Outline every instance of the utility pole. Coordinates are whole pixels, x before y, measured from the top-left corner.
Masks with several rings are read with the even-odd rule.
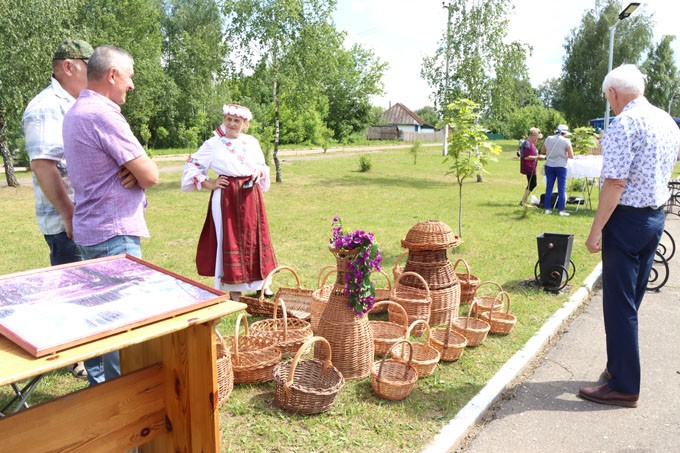
[[[449,71],[450,49],[450,31],[451,25],[452,7],[451,3],[442,2],[442,7],[447,9],[447,19],[446,42],[445,80],[444,93],[444,102],[443,109],[445,109],[449,101]],[[444,123],[443,151],[443,156],[448,156],[448,123]]]

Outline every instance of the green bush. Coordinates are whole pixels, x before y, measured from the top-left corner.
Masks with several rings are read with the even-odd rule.
[[[360,172],[366,172],[370,171],[372,167],[372,163],[370,157],[366,155],[360,155],[359,160]]]

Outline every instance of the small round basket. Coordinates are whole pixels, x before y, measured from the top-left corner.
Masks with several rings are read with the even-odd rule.
[[[460,283],[460,304],[463,305],[471,303],[476,289],[480,285],[481,281],[478,277],[471,274],[469,264],[462,258],[457,260],[453,267],[455,271],[459,263],[462,262],[465,267],[466,273],[456,273]]]
[[[402,272],[395,282],[395,287],[390,298],[391,301],[401,305],[407,314],[408,319],[407,323],[410,324],[419,319],[429,323],[431,306],[432,301],[430,291],[427,283],[419,274],[412,272]],[[391,306],[388,306],[388,317],[390,321],[400,324],[403,323],[402,314]],[[421,287],[413,287],[400,284],[401,279],[414,275],[421,283]],[[422,327],[418,326],[415,333],[418,334],[422,333]]]
[[[490,324],[490,333],[501,335],[505,335],[510,333],[517,322],[517,318],[513,314],[509,313],[510,307],[510,297],[508,293],[503,290],[499,295],[502,301],[505,301],[506,305],[505,311],[496,311],[494,310],[480,313],[480,318],[486,321]]]
[[[413,365],[417,370],[419,379],[433,373],[440,359],[440,352],[431,344],[431,335],[429,326],[424,320],[415,320],[409,327],[407,334],[408,339],[415,328],[419,324],[424,324],[423,328],[425,332],[425,343],[419,343],[410,341],[412,348],[412,355],[410,356]],[[393,347],[392,351],[395,357],[406,360],[406,351],[403,345]]]
[[[420,221],[412,227],[408,232],[406,236],[401,242],[402,247],[412,250],[425,250],[429,251],[445,249],[458,246],[461,242],[460,237],[456,236],[448,225],[442,222],[434,220]]]
[[[313,335],[310,323],[301,319],[293,318],[288,318],[285,302],[282,298],[275,301],[275,306],[272,319],[258,321],[252,324],[251,329],[254,336],[262,336],[271,339],[281,350],[283,356],[291,355],[295,354],[302,344]],[[281,305],[282,318],[277,318],[277,308]]]
[[[501,311],[503,299],[501,295],[503,292],[503,288],[497,283],[490,281],[486,281],[481,283],[475,290],[473,297],[473,301],[475,305],[474,315],[479,315],[492,310]],[[482,294],[485,292],[479,290],[488,286],[493,286],[498,290],[493,295],[487,294]]]
[[[467,340],[467,347],[479,346],[485,339],[490,329],[489,323],[472,315],[474,312],[475,303],[473,302],[470,306],[468,316],[464,317],[456,317],[452,322],[455,331],[463,335]]]
[[[327,284],[328,277],[337,271],[335,266],[329,266],[322,268],[317,279],[317,288],[312,293],[311,314],[310,321],[313,332],[317,331],[320,318],[325,308],[334,286],[333,284]]]
[[[230,347],[234,383],[239,384],[252,384],[266,382],[272,380],[272,370],[281,360],[281,351],[270,339],[262,336],[255,336],[249,335],[247,316],[242,313],[237,318],[235,326],[235,335],[225,339],[226,345]],[[243,320],[245,328],[245,334],[240,336],[240,324]]]
[[[418,378],[418,372],[412,364],[413,353],[411,347],[411,343],[406,340],[402,340],[394,347],[409,348],[408,361],[404,361],[396,358],[387,358],[387,356],[381,360],[374,363],[371,369],[371,386],[374,392],[378,397],[392,401],[400,401],[407,397],[412,391]],[[393,354],[390,350],[388,355]]]
[[[431,340],[432,344],[440,353],[442,361],[452,362],[458,360],[461,356],[467,344],[467,340],[465,336],[455,331],[452,326],[453,316],[449,318],[448,326],[435,327],[431,329]]]
[[[322,337],[315,336],[310,338],[298,349],[292,361],[279,363],[273,371],[273,378],[275,382],[275,402],[278,406],[287,411],[308,415],[321,413],[328,410],[334,402],[339,391],[343,386],[345,381],[341,373],[332,365],[331,348],[327,340]],[[322,360],[314,358],[301,360],[302,355],[308,351],[315,342],[321,342],[327,349],[326,359]]]
[[[234,384],[234,375],[231,354],[225,340],[219,331],[215,329],[216,337],[217,335],[216,354],[217,380],[218,384],[217,399],[218,405],[227,400],[232,392]]]
[[[388,321],[371,320],[369,323],[372,333],[374,344],[374,351],[375,355],[382,357],[386,355],[392,347],[398,342],[407,338],[406,334],[408,329],[407,314],[402,306],[392,301],[383,301],[375,304],[373,309],[369,313],[373,315],[375,308],[394,306],[394,309],[401,311],[400,318],[404,320],[402,324]]]

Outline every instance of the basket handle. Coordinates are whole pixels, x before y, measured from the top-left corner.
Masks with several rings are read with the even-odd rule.
[[[399,341],[393,345],[385,356],[381,360],[378,372],[378,379],[380,379],[382,372],[383,365],[388,356],[395,357],[393,350],[399,345],[403,343],[407,344],[409,349],[408,360],[407,364],[412,368],[413,352],[413,347],[410,341],[404,339]],[[404,377],[405,377],[407,369],[405,369]],[[402,352],[405,352],[405,349],[402,349]],[[403,361],[406,360],[401,357]]]
[[[423,283],[427,296],[425,297],[431,301],[431,295],[428,283],[426,281],[421,275],[415,272],[409,271],[405,271],[407,272],[402,272],[396,280],[395,283],[394,293],[396,293],[397,288],[398,284],[405,275],[415,276],[417,278]]]
[[[391,305],[398,307],[401,311],[401,315],[402,315],[404,320],[403,327],[408,330],[408,315],[406,311],[403,306],[393,301],[387,300],[383,301],[381,301],[376,303],[372,308],[373,309],[380,305],[387,305],[388,307]]]
[[[218,340],[219,346],[226,355],[227,351],[226,343],[224,339],[224,338],[217,328],[215,326],[215,332]]]
[[[473,299],[476,297],[478,290],[482,287],[486,285],[494,285],[498,288],[499,292],[503,292],[503,288],[497,283],[492,281],[487,281],[480,283],[475,289],[473,295]]]
[[[407,339],[408,337],[409,339],[412,334],[413,328],[418,324],[424,324],[426,333],[426,339],[425,344],[428,345],[430,344],[431,334],[430,326],[429,325],[425,320],[421,319],[415,319],[408,328],[406,335]]]
[[[459,258],[455,263],[453,267],[455,273],[456,268],[461,261],[464,265],[466,270],[467,281],[468,280],[469,282],[471,273],[470,271],[470,268],[468,264],[463,258]]]
[[[506,303],[506,308],[505,313],[509,313],[510,307],[510,295],[506,291],[502,291],[498,293],[498,294],[495,298],[495,300],[500,300],[499,304],[502,307],[504,300]],[[497,304],[494,302],[491,308],[491,312],[493,312],[495,307]]]
[[[277,320],[277,309],[280,304],[281,308],[283,322],[283,340],[284,342],[288,340],[288,334],[287,313],[287,309],[284,300],[281,298],[277,298],[274,303],[273,316],[273,320]]]
[[[326,346],[327,352],[326,358],[323,365],[323,373],[325,374],[327,370],[332,364],[332,350],[328,341],[324,337],[314,336],[305,341],[305,342],[298,350],[293,358],[286,383],[284,385],[284,391],[289,392],[290,388],[293,384],[294,377],[297,366],[300,359],[309,349],[315,342],[321,342]]]
[[[474,309],[475,318],[478,318],[478,310],[476,310],[478,303],[473,299],[472,303],[470,305],[467,317],[466,318],[466,322],[465,327],[467,330],[468,320],[472,317],[473,309]]]
[[[288,266],[279,266],[274,269],[268,274],[263,283],[262,287],[263,289],[260,293],[260,301],[264,302],[264,288],[267,288],[272,282],[274,275],[278,273],[283,270],[286,270],[292,273],[296,281],[297,289],[301,289],[301,283],[298,275],[295,270]]]
[[[387,282],[387,288],[390,293],[392,289],[392,285],[389,276],[385,271],[381,270],[374,270],[370,272],[372,273],[370,274],[377,273],[378,273],[384,276],[384,277]]]
[[[322,287],[326,285],[327,280],[329,276],[338,271],[337,270],[336,266],[331,265],[327,265],[322,268],[317,279],[317,289],[321,289]]]
[[[405,256],[409,254],[409,250],[402,252],[396,259],[395,264],[393,268],[393,273],[398,269],[401,259]]]
[[[240,313],[237,318],[235,325],[235,331],[233,345],[233,356],[235,364],[238,365],[240,364],[239,351],[239,343],[240,323],[242,319],[244,320],[245,336],[249,336],[249,328],[247,316],[245,313]]]

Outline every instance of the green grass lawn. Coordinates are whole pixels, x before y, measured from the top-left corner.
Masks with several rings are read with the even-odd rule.
[[[515,141],[503,141],[504,150],[498,161],[489,165],[482,184],[466,179],[463,189],[462,245],[448,252],[451,262],[462,257],[470,264],[473,274],[485,281],[495,281],[510,293],[512,311],[519,320],[510,336],[490,337],[479,347],[466,350],[458,362],[440,364],[434,374],[419,381],[413,393],[403,402],[387,402],[374,396],[368,379],[348,382],[339,395],[336,405],[325,415],[296,417],[273,406],[273,384],[236,387],[230,399],[221,406],[222,451],[420,451],[562,304],[599,262],[599,256],[587,253],[584,244],[594,212],[581,209],[569,217],[543,215],[543,209],[526,209],[518,206],[526,181],[519,171]],[[305,287],[314,288],[321,267],[335,263],[327,248],[333,216],[339,215],[346,227],[373,232],[382,249],[383,267],[389,274],[402,249],[399,242],[416,222],[429,219],[442,221],[458,232],[458,187],[453,177],[445,175],[447,168],[442,162],[441,147],[422,147],[415,166],[407,148],[368,154],[373,169],[360,173],[358,155],[311,156],[304,159],[282,158],[283,183],[275,184],[265,196],[272,237],[279,264],[293,267],[298,273]],[[212,286],[211,279],[196,276],[194,264],[195,247],[207,208],[209,192],[183,193],[179,190],[180,171],[163,171],[160,183],[147,191],[149,202],[147,220],[152,237],[141,242],[145,260]],[[4,214],[0,220],[1,274],[48,266],[47,248],[35,225],[32,190],[29,184],[16,188],[0,188]],[[536,235],[545,232],[574,234],[572,257],[576,267],[575,277],[560,295],[545,292],[532,285],[537,257]],[[36,392],[35,400],[47,399],[83,385],[62,371],[53,373]],[[234,316],[222,320],[220,331],[232,335]],[[0,388],[0,405],[9,392]],[[545,187],[541,182],[534,193],[537,197]],[[597,188],[593,192],[593,206],[597,206]]]

